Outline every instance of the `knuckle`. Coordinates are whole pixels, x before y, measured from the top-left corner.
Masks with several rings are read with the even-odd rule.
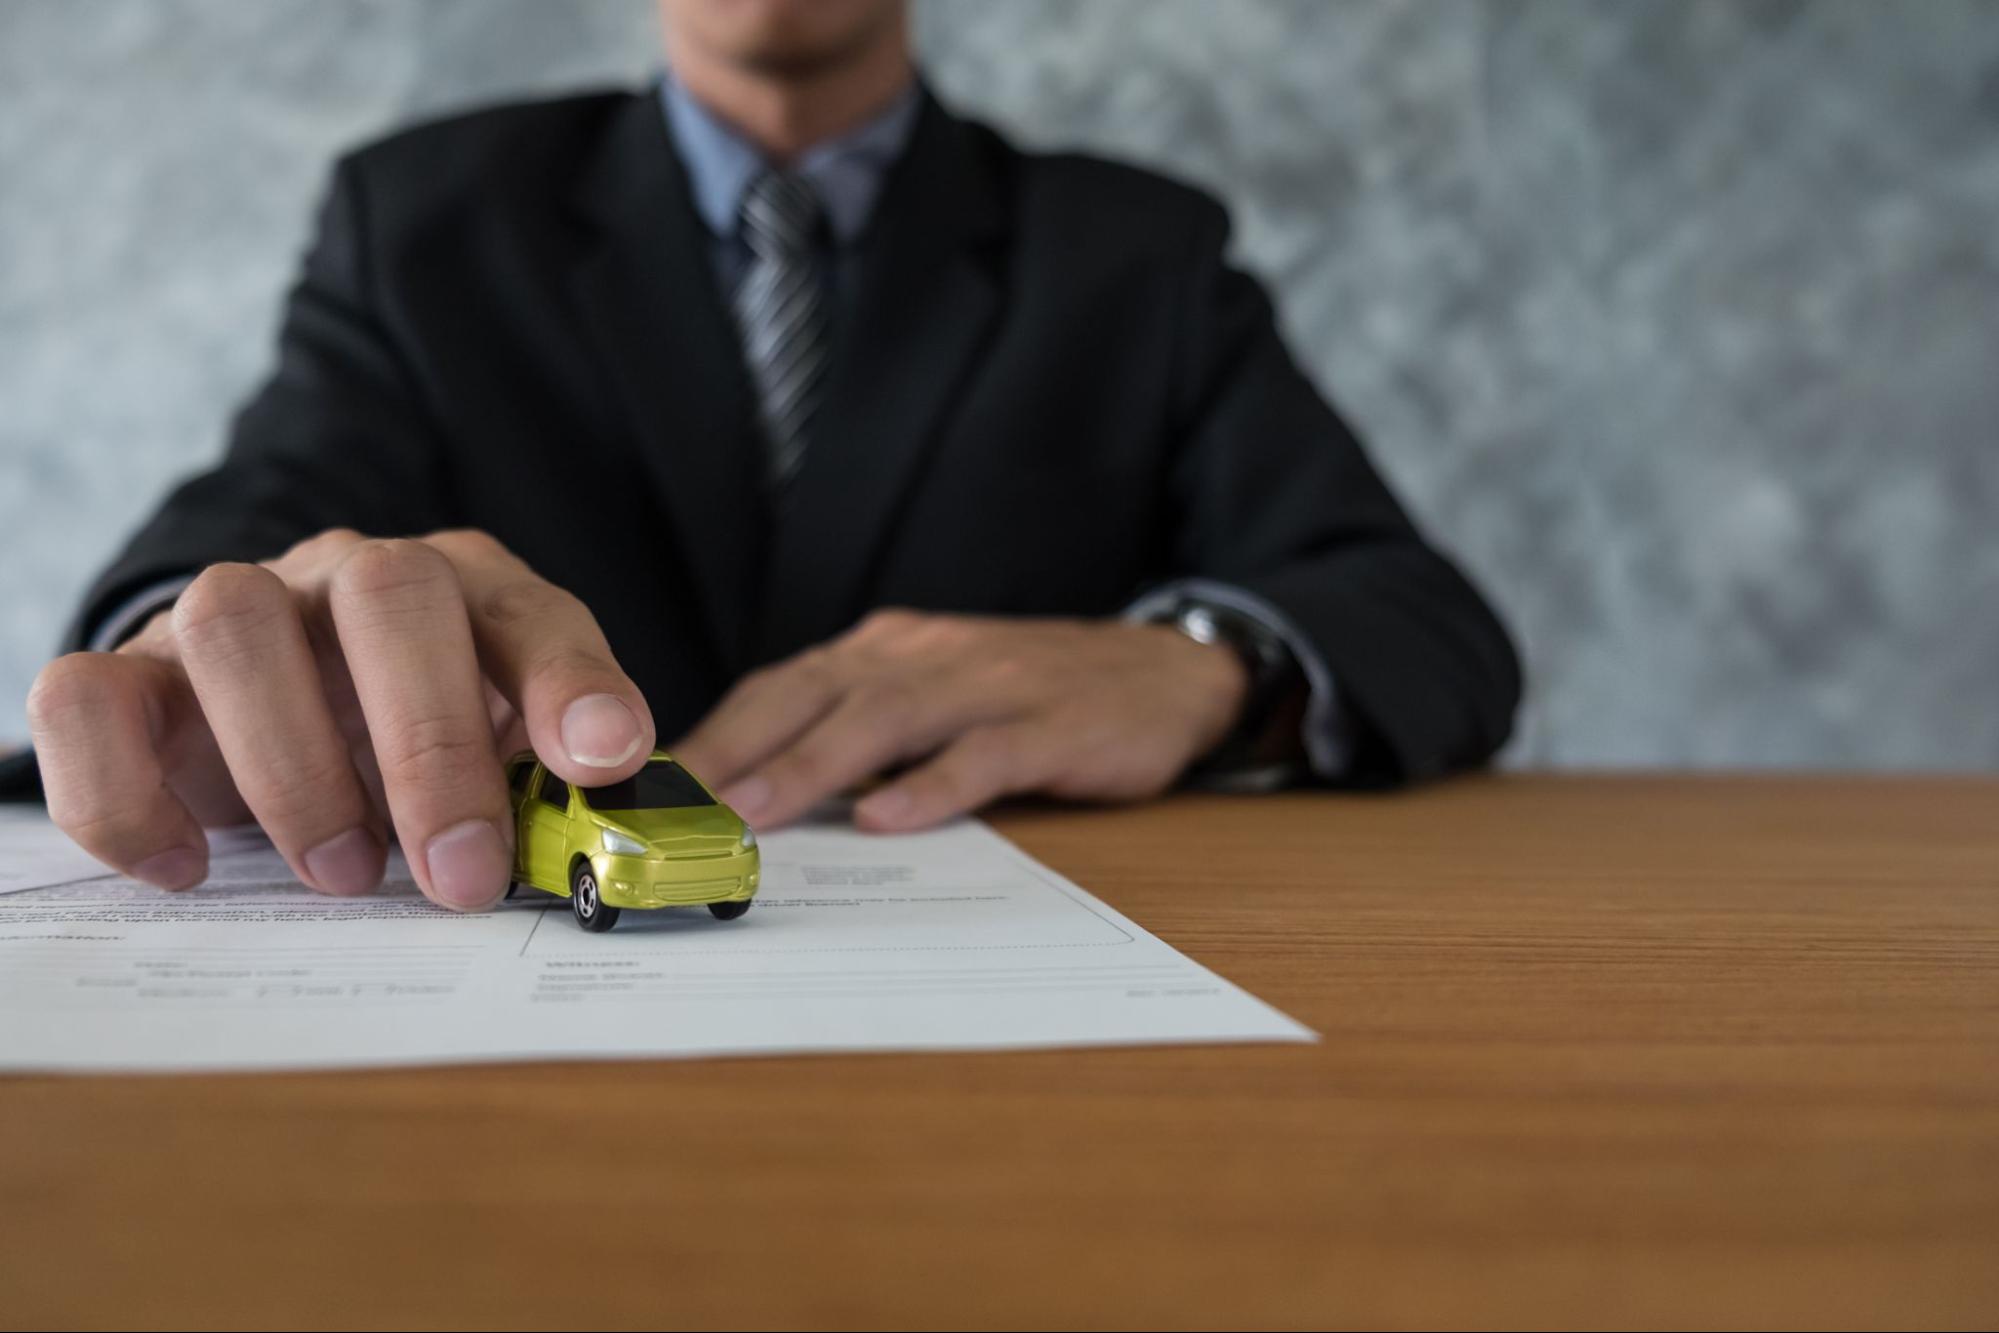
[[[110,663],[103,654],[73,653],[55,659],[44,666],[33,682],[26,701],[26,711],[32,727],[38,732],[59,724],[68,716],[95,711],[103,705],[113,689]]]
[[[985,628],[982,622],[965,616],[939,615],[921,618],[918,627],[922,632],[922,641],[927,645],[937,647],[959,647],[973,642],[981,637]]]
[[[851,706],[866,727],[891,727],[911,717],[919,702],[917,691],[906,681],[891,678],[872,680],[855,688],[851,696]]]
[[[512,553],[504,543],[484,529],[461,527],[440,530],[429,534],[421,540],[424,544],[446,550],[455,551],[467,559],[478,561],[488,561],[512,558]]]
[[[611,674],[605,659],[573,643],[562,643],[549,648],[534,657],[527,667],[527,675],[537,681],[554,681],[572,689],[595,688],[611,688],[615,683],[606,678]]]
[[[274,767],[262,776],[256,796],[259,820],[287,824],[342,814],[348,802],[344,799],[350,792],[351,770],[343,757],[306,755]],[[342,818],[336,820],[343,828],[349,820]]]
[[[452,715],[403,719],[394,729],[395,744],[384,758],[384,767],[401,783],[421,785],[442,785],[475,769],[479,763],[495,763],[493,740],[472,721]],[[377,754],[384,750],[378,737]]]
[[[290,595],[281,579],[269,569],[251,564],[227,563],[209,566],[181,592],[172,609],[172,625],[176,639],[184,643],[203,643],[233,637],[266,624],[290,610]]]
[[[412,593],[430,593],[455,581],[455,574],[447,557],[436,549],[412,538],[369,539],[354,546],[344,556],[332,575],[335,591],[357,599],[392,599]]]
[[[994,687],[1015,684],[1028,673],[1029,665],[1022,655],[1014,651],[1003,650],[987,654],[981,664],[981,674]]]
[[[48,813],[51,822],[63,833],[85,848],[108,848],[127,843],[143,832],[143,824],[134,817],[130,809],[85,793],[73,793],[49,800]]]
[[[582,609],[581,601],[566,591],[538,578],[530,576],[506,581],[480,599],[477,611],[482,620],[496,630],[516,629]]]
[[[312,562],[346,551],[368,539],[352,528],[336,527],[321,531],[292,545],[278,560],[285,563]]]
[[[831,691],[841,674],[840,661],[833,648],[817,646],[802,652],[786,662],[762,669],[755,674],[761,688],[780,686],[787,688],[801,688],[818,692]]]
[[[907,633],[921,625],[926,618],[922,614],[907,608],[891,606],[874,609],[866,613],[855,628],[854,636],[872,638],[897,636]]]

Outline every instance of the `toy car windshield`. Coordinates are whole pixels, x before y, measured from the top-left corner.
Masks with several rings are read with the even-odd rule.
[[[630,778],[603,786],[590,788],[583,793],[590,807],[601,812],[610,812],[712,806],[718,803],[686,770],[673,760],[654,760]]]

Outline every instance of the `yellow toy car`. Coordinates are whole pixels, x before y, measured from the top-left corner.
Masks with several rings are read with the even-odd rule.
[[[515,755],[505,766],[516,817],[517,853],[509,897],[523,884],[569,898],[578,924],[588,932],[610,931],[625,908],[644,909],[705,904],[716,918],[732,921],[748,911],[759,883],[760,857],[753,831],[698,780],[663,751],[654,751],[643,768],[623,781],[590,788],[574,788],[544,767],[530,751]]]

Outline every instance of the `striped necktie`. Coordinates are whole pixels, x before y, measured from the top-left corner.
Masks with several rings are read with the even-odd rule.
[[[741,203],[741,234],[753,258],[732,299],[747,368],[756,385],[769,484],[779,490],[789,481],[802,459],[807,431],[816,408],[828,351],[817,246],[822,210],[813,188],[801,177],[789,172],[765,171],[750,184]]]

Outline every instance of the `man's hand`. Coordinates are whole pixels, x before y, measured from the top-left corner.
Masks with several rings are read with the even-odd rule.
[[[772,825],[793,819],[823,798],[910,761],[923,761],[859,801],[854,818],[863,827],[884,831],[922,828],[1012,793],[1040,792],[1070,799],[1127,801],[1159,793],[1226,734],[1243,706],[1248,674],[1231,649],[1198,644],[1170,628],[1109,622],[992,619],[882,610],[840,639],[748,676],[675,750],[676,758],[719,789],[723,800],[753,824]]]
[[[386,823],[392,822],[420,888],[443,906],[477,910],[498,900],[510,876],[515,831],[500,760],[527,743],[567,782],[593,786],[631,775],[654,746],[654,728],[645,700],[619,668],[590,612],[481,532],[447,532],[420,540],[377,540],[331,530],[264,564],[213,565],[117,652],[68,654],[43,670],[29,697],[29,713],[52,818],[85,849],[119,870],[171,890],[191,886],[207,875],[204,828],[257,819],[304,883],[321,892],[358,895],[376,887],[383,873]]]

